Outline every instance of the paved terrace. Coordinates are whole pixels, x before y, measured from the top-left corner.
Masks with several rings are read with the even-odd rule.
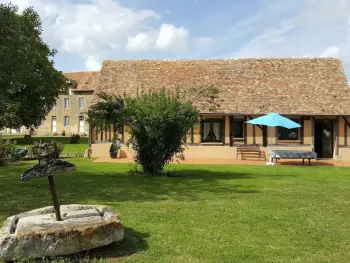
[[[234,165],[265,165],[267,161],[245,160],[227,159],[204,158],[200,159],[189,159],[178,162],[184,164],[213,164]],[[350,167],[350,161],[332,160],[312,160],[311,162],[312,166],[337,166]],[[94,162],[117,163],[134,163],[134,160],[132,158],[128,158],[112,159],[108,157],[102,157],[95,160]],[[279,165],[302,166],[302,160],[281,160],[276,164]],[[309,166],[306,159],[304,166]]]

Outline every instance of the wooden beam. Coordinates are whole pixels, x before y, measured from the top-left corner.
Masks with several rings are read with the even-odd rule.
[[[314,116],[311,116],[311,142],[313,152],[315,149],[314,150],[315,146],[315,140],[314,136],[315,132],[315,120]]]
[[[247,122],[247,116],[244,116],[244,125],[243,123],[244,127],[244,132],[243,130],[244,134],[244,144],[247,144],[247,125],[246,120]]]
[[[234,138],[234,132],[232,129],[232,138],[231,136],[232,143],[232,147],[235,143]],[[234,116],[232,116],[232,127],[234,127]]]
[[[340,118],[338,117],[336,117],[335,130],[335,156],[339,156],[339,122]]]
[[[256,134],[255,125],[253,125],[253,143],[255,146],[256,142]]]
[[[225,143],[225,116],[221,122],[221,131],[220,129],[221,136],[221,140],[224,145]]]
[[[342,116],[345,122],[350,129],[350,123],[345,116]]]
[[[300,144],[304,144],[304,116],[301,116],[300,121],[301,126],[300,131]]]
[[[267,126],[263,126],[263,131],[262,129],[263,135],[263,147],[267,147],[268,142],[267,141]]]
[[[344,145],[347,146],[347,131],[348,127],[345,121],[344,124]]]
[[[233,116],[229,116],[229,144],[231,148],[233,145],[233,133],[232,129],[233,121]]]
[[[203,124],[202,117],[200,117],[200,144],[203,140],[203,131],[204,125]]]
[[[194,128],[192,125],[191,130],[191,143],[194,143]]]
[[[257,124],[256,126],[258,126],[261,130],[262,131],[263,131],[263,127],[262,126]],[[248,115],[248,116],[250,119],[251,121],[253,119],[251,115]],[[255,126],[255,125],[254,124],[254,126]]]

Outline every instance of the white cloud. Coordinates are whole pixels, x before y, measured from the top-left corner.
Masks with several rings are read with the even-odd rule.
[[[129,36],[128,39],[126,46],[126,48],[128,51],[135,52],[142,52],[150,50],[153,47],[154,43],[154,39],[150,34],[144,33],[139,33],[134,37]]]
[[[350,69],[350,32],[349,28],[350,12],[350,0],[292,0],[288,3],[276,0],[260,0],[265,1],[264,9],[240,23],[246,25],[239,31],[240,37],[251,38],[244,43],[233,53],[233,57],[298,57],[302,56],[313,57],[337,57],[341,58],[346,68]],[[248,34],[244,29],[247,28]]]
[[[122,5],[117,1],[111,0],[92,0],[88,2],[74,3],[69,0],[12,0],[12,3],[19,5],[21,9],[32,5],[39,14],[43,23],[43,37],[52,47],[56,47],[59,51],[59,54],[63,52],[74,54],[79,56],[85,60],[85,64],[88,69],[95,69],[99,67],[102,59],[108,59],[126,54],[125,50],[134,52],[139,51],[147,51],[152,48],[164,51],[179,51],[184,49],[187,45],[188,31],[184,28],[178,28],[171,24],[158,25],[158,29],[153,29],[160,21],[160,15],[154,11],[146,9],[140,10],[131,9]],[[10,0],[0,0],[0,2],[6,3]]]
[[[85,65],[87,69],[88,70],[97,71],[101,69],[101,60],[96,58],[97,57],[91,56],[87,57],[87,58],[85,62]]]
[[[324,50],[320,56],[321,57],[338,57],[340,52],[340,51],[339,47],[334,46],[330,46],[332,47],[328,47],[325,51]]]
[[[158,50],[165,51],[181,51],[186,49],[187,47],[188,42],[189,34],[188,30],[182,27],[178,28],[175,27],[171,24],[162,24],[156,42],[156,47]]]

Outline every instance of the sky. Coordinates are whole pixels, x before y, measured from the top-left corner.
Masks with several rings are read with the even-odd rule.
[[[53,48],[57,48],[58,54],[54,57],[56,68],[65,72],[99,70],[103,60],[134,59],[203,59],[265,57],[334,57],[341,58],[348,77],[350,77],[350,0],[182,0],[10,0],[22,9],[31,5],[39,14],[43,22],[43,39]],[[7,3],[9,0],[0,0],[0,3]]]

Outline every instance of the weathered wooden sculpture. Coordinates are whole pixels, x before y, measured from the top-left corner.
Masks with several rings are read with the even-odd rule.
[[[124,237],[124,230],[119,215],[108,206],[86,205],[73,204],[60,206],[58,202],[53,176],[60,173],[75,171],[76,167],[73,163],[57,159],[59,156],[58,145],[55,141],[50,143],[38,144],[33,148],[32,153],[39,161],[39,164],[25,171],[21,176],[21,180],[30,180],[43,177],[48,177],[52,199],[53,206],[45,207],[15,215],[6,219],[0,231],[0,260],[11,260],[23,258],[38,258],[50,256],[68,255],[82,251],[104,246],[117,241],[121,241]]]
[[[27,170],[21,175],[21,180],[29,180],[44,177],[48,177],[51,195],[56,218],[57,221],[62,221],[61,213],[60,212],[60,208],[57,197],[53,175],[60,173],[75,171],[76,167],[73,163],[70,163],[66,161],[58,160],[61,146],[59,143],[53,141],[49,143],[41,143],[36,145],[32,148],[32,152],[35,157],[39,160],[39,164],[35,165],[34,167]]]

